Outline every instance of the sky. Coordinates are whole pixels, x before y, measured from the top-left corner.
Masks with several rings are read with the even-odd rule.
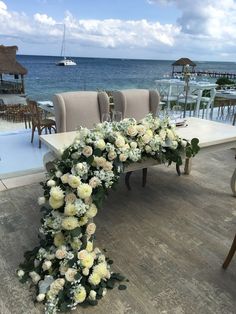
[[[17,45],[19,49],[18,54],[49,55],[60,55],[63,32],[63,24],[66,24],[66,52],[67,56],[86,57],[130,58],[139,59],[175,60],[184,56],[196,61],[236,61],[236,0],[142,0],[11,0],[0,0],[0,44],[7,45]]]

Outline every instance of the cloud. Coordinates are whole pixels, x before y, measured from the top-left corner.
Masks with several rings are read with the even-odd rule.
[[[51,25],[51,26],[56,24],[56,22],[53,18],[48,16],[49,15],[36,13],[35,15],[34,13],[34,19],[35,21],[40,23],[43,24],[47,25]]]
[[[66,32],[67,46],[72,55],[82,51],[90,53],[100,50],[100,55],[123,57],[128,56],[139,57],[160,58],[167,59],[186,56],[195,59],[226,59],[235,59],[234,52],[236,48],[236,3],[232,0],[224,0],[224,4],[210,0],[196,0],[192,1],[186,0],[146,0],[153,8],[158,10],[158,6],[166,6],[167,10],[171,10],[173,6],[178,9],[179,17],[170,24],[144,19],[137,20],[107,19],[86,19],[80,20],[67,10],[63,20],[58,20],[44,13],[35,12],[33,18],[23,12],[17,12],[9,10],[5,2],[0,0],[0,37],[3,42],[14,44],[17,37],[21,52],[21,46],[29,48],[31,42],[37,54],[48,54],[57,52],[61,41],[63,32],[63,24],[66,23]]]

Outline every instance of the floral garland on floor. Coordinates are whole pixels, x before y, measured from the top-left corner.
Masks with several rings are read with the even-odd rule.
[[[21,282],[26,282],[29,278],[36,287],[37,293],[36,301],[45,303],[45,313],[52,314],[62,311],[73,309],[79,304],[87,303],[94,305],[106,294],[107,288],[113,288],[115,281],[121,281],[125,278],[117,273],[111,272],[110,265],[112,261],[105,257],[99,248],[93,247],[93,243],[96,226],[91,220],[96,216],[98,210],[101,206],[108,189],[116,183],[125,165],[132,162],[137,162],[150,157],[169,164],[174,161],[178,167],[182,162],[181,155],[185,152],[188,158],[194,156],[199,150],[198,139],[193,139],[191,143],[180,138],[175,132],[175,127],[171,126],[168,119],[161,120],[149,114],[137,124],[136,119],[125,119],[120,122],[110,123],[106,122],[99,124],[92,131],[82,127],[77,134],[74,143],[63,152],[60,159],[54,163],[54,169],[49,173],[49,177],[43,185],[44,195],[38,199],[43,213],[40,242],[40,246],[31,251],[25,253],[25,262],[21,264],[18,273]],[[121,285],[119,289],[125,289],[125,285]]]

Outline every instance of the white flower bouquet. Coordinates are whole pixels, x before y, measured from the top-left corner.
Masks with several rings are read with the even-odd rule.
[[[40,229],[41,237],[40,246],[31,251],[25,252],[25,262],[21,264],[18,273],[21,282],[32,281],[36,288],[36,301],[45,303],[45,313],[50,314],[75,308],[77,304],[88,303],[94,306],[106,293],[107,289],[112,289],[116,281],[124,281],[124,276],[112,272],[110,268],[111,262],[93,243],[96,225],[90,220],[96,216],[108,189],[112,187],[117,182],[125,164],[140,161],[144,158],[151,157],[167,163],[175,162],[178,167],[182,164],[181,156],[185,150],[188,157],[194,156],[199,149],[197,139],[192,139],[191,144],[177,135],[174,127],[170,125],[168,119],[161,120],[149,114],[144,119],[137,123],[134,119],[124,119],[123,121],[110,123],[106,122],[99,124],[92,130],[81,128],[78,132],[74,143],[63,152],[61,159],[55,162],[53,171],[48,174],[48,180],[43,184],[44,194],[38,199],[43,213],[42,224]],[[119,289],[124,289],[126,285],[121,285]]]

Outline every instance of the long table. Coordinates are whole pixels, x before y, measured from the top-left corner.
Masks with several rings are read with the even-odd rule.
[[[223,150],[224,149],[229,149],[236,146],[236,127],[234,126],[208,120],[198,119],[200,118],[189,117],[191,118],[187,118],[187,125],[182,127],[176,127],[177,132],[180,137],[185,139],[190,140],[195,137],[199,139],[199,144],[201,148],[200,153],[205,154],[211,151]],[[76,131],[71,132],[53,134],[41,135],[40,138],[49,148],[55,155],[59,157],[62,151],[73,143],[76,135]],[[234,196],[236,196],[236,189],[235,185],[236,181],[236,170],[235,168],[231,180],[231,188],[233,192]],[[185,168],[185,173],[189,174],[191,170],[191,164],[190,160],[186,159]],[[157,163],[157,162],[153,160],[148,162],[148,164],[139,163],[139,168],[144,168],[144,167],[153,165]],[[131,171],[137,169],[133,164],[133,168],[130,168],[126,171]],[[132,167],[132,163],[130,166]]]

